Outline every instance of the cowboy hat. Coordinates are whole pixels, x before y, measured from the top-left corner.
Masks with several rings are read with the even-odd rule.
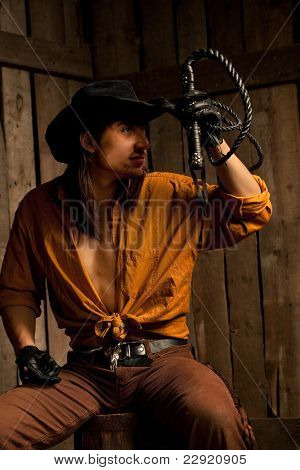
[[[60,162],[66,163],[70,163],[75,160],[79,153],[79,136],[82,131],[90,130],[102,125],[106,125],[114,121],[123,120],[134,122],[141,122],[145,123],[158,117],[165,112],[171,111],[174,107],[171,102],[162,97],[154,98],[148,101],[139,101],[130,82],[125,80],[103,80],[91,83],[79,89],[73,96],[70,104],[60,111],[47,127],[45,138],[55,159]]]

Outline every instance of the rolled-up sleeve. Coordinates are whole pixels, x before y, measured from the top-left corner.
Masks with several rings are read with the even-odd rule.
[[[267,224],[271,217],[272,213],[272,205],[270,199],[270,194],[264,180],[257,175],[252,175],[257,182],[261,190],[257,195],[253,195],[242,197],[233,195],[228,193],[219,185],[207,185],[208,189],[208,197],[210,202],[207,216],[203,218],[201,233],[201,245],[200,249],[207,250],[230,247],[244,239],[255,232],[261,229]]]
[[[45,295],[45,277],[43,271],[36,261],[34,254],[34,250],[29,231],[25,223],[25,213],[21,202],[16,212],[5,253],[2,265],[0,277],[0,315],[2,314],[5,307],[12,306],[26,306],[31,308],[35,313],[37,317],[41,315],[41,300]]]

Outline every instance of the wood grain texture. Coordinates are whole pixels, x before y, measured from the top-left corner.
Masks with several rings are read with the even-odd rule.
[[[299,418],[290,418],[284,418],[280,419],[276,418],[252,418],[251,421],[260,450],[300,450],[300,422]]]
[[[204,0],[175,0],[175,14],[178,51],[178,61],[181,65],[188,55],[193,51],[197,49],[207,47],[207,33],[206,26],[205,7]]]
[[[176,63],[176,47],[174,33],[174,15],[171,0],[157,1],[152,2],[140,1],[140,9],[143,37],[144,55],[144,65],[146,70],[156,69],[162,66],[172,65]],[[154,171],[172,171],[181,173],[183,168],[183,163],[181,149],[181,131],[180,126],[176,120],[171,116],[166,114],[150,122],[150,132],[152,152],[152,159]],[[152,96],[156,96],[155,84],[152,90]]]
[[[100,2],[96,0],[92,0],[93,57],[95,78],[99,79],[104,77],[122,73],[131,73],[139,70],[139,56],[140,38],[135,20],[134,5],[134,0],[105,0]]]
[[[1,266],[5,252],[6,246],[9,238],[10,226],[9,196],[8,187],[8,163],[6,153],[3,131],[1,122],[0,137],[0,264]],[[16,385],[17,375],[16,367],[14,363],[15,357],[14,351],[5,331],[2,321],[0,323],[0,362],[1,366],[0,389],[0,393],[3,393]]]
[[[76,0],[63,0],[63,9],[64,31],[64,39],[67,44],[71,46],[71,45],[77,48],[86,46],[83,40],[83,29],[81,13],[81,8],[80,1]]]
[[[67,46],[58,43],[30,38],[25,38],[17,33],[0,32],[0,62],[5,65],[28,70],[40,71],[45,74],[52,73],[72,78],[91,79],[93,75],[91,64],[91,53],[88,45],[84,44],[79,48],[73,43]]]
[[[268,384],[269,400],[274,411],[282,416],[299,416],[299,328],[300,328],[298,311],[299,307],[299,265],[296,261],[299,256],[299,212],[298,201],[300,188],[299,183],[299,160],[298,156],[300,139],[298,116],[298,93],[295,85],[283,85],[258,91],[252,99],[253,106],[257,111],[253,124],[253,130],[264,148],[265,161],[260,173],[268,182],[273,205],[273,213],[270,223],[259,236],[261,252],[265,333],[265,362]],[[282,117],[289,116],[288,120]]]
[[[261,309],[261,295],[259,283],[259,265],[257,239],[255,234],[230,249],[225,250],[227,272],[229,309],[234,386],[249,414],[263,417],[267,415],[267,386],[264,365],[264,336],[263,313]],[[251,166],[257,159],[254,148],[249,143],[246,138],[236,154],[247,167]],[[240,96],[236,93],[223,96],[219,98],[222,103],[231,107],[243,118],[244,112]],[[232,132],[224,135],[230,146],[233,144],[238,132]],[[250,92],[250,98],[255,94]],[[260,175],[260,169],[255,173]]]
[[[245,51],[251,51],[270,47],[273,49],[293,43],[293,27],[291,14],[295,4],[290,0],[281,0],[262,2],[258,0],[243,0],[243,6],[244,12],[243,16],[245,40]]]
[[[241,15],[242,15],[240,0],[210,0],[206,2],[207,26],[209,42],[208,40],[208,46],[219,50],[226,56],[243,51],[243,43]]]
[[[34,80],[37,129],[36,129],[38,141],[41,183],[51,180],[63,172],[67,166],[55,161],[44,138],[47,126],[49,123],[62,108],[67,105],[68,99],[68,83],[65,79],[35,74]],[[39,2],[35,0],[30,0],[29,4],[32,36],[40,40],[43,36],[47,41],[54,40],[63,43],[64,39],[64,28],[62,3],[60,1],[48,2]],[[67,339],[62,331],[58,330],[50,307],[48,289],[47,290],[47,313],[49,352],[60,363],[65,361],[67,346]],[[43,22],[40,21],[40,11],[42,9],[42,14]]]
[[[257,91],[252,96],[253,107],[256,111],[253,120],[253,128],[263,146],[266,158],[261,173],[265,178],[269,186],[273,203],[273,214],[270,225],[259,236],[262,273],[263,301],[265,336],[265,365],[268,384],[268,395],[271,411],[282,416],[299,416],[300,404],[299,395],[300,371],[298,358],[300,346],[299,338],[300,326],[298,315],[299,295],[298,296],[299,273],[298,264],[293,262],[298,256],[298,245],[299,219],[297,205],[300,189],[298,176],[299,162],[297,155],[299,148],[299,122],[297,89],[295,85],[283,85]],[[293,1],[269,2],[263,5],[260,1],[245,1],[244,10],[244,18],[245,43],[248,51],[259,49],[291,45],[293,36],[293,26],[292,21],[285,22],[293,8]],[[268,20],[271,16],[273,21]]]
[[[32,107],[29,72],[2,67],[1,71],[3,118],[3,127],[6,151],[6,171],[5,177],[7,180],[9,214],[7,216],[11,227],[18,204],[28,191],[35,187],[36,179],[32,124]],[[2,31],[18,34],[26,33],[25,5],[23,1],[6,1],[1,4],[0,15],[0,27]],[[7,374],[2,385],[2,391],[16,384],[17,370],[14,362],[15,356],[1,325],[1,344],[3,339],[3,355],[1,359],[5,360],[5,367]],[[37,319],[36,336],[36,343],[38,347],[45,348],[45,323],[44,314]],[[41,307],[43,312],[44,306],[43,300]]]
[[[230,60],[245,82],[248,89],[285,83],[292,82],[300,79],[300,63],[298,59],[300,52],[300,43],[287,46],[281,46],[277,48],[266,51],[265,49],[257,49],[256,51],[237,54],[233,53],[227,54]],[[180,97],[182,91],[180,71],[180,65],[173,65],[157,69],[152,69],[131,74],[122,74],[111,76],[108,78],[125,79],[131,81],[140,99],[148,99],[153,96],[153,87],[155,86],[156,94],[168,97],[170,99],[174,99]],[[220,66],[212,61],[205,61],[205,66],[201,60],[198,66],[196,63],[195,71],[198,77],[196,80],[197,86],[205,90],[209,93],[217,93],[230,92],[234,91],[236,87],[226,74],[224,74],[224,69]]]
[[[121,450],[134,448],[133,436],[137,421],[137,415],[134,413],[124,413],[120,414],[116,414],[96,415],[88,421],[88,422],[75,432],[75,448],[79,450],[82,449],[91,449],[106,450],[117,449]]]
[[[216,250],[209,253],[199,253],[197,271],[201,285],[201,302],[194,300],[197,305],[196,312],[202,312],[204,327],[205,348],[203,352],[203,359],[209,361],[216,369],[220,371],[232,386],[236,385],[233,380],[232,347],[232,341],[230,319],[230,307],[228,301],[227,270],[224,264],[224,250]],[[225,0],[206,2],[207,28],[209,46],[218,49],[226,55],[226,50],[236,54],[242,51],[240,16],[241,14],[239,1],[229,2]],[[217,183],[215,170],[207,160],[207,183]],[[202,70],[205,71],[205,63],[201,63],[202,68],[195,71],[195,80],[197,89],[201,89]]]

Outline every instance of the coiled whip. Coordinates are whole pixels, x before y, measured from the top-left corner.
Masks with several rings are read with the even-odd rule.
[[[261,166],[264,158],[261,147],[256,140],[253,135],[249,132],[252,118],[252,108],[249,95],[242,80],[230,61],[222,54],[218,50],[208,49],[199,49],[192,52],[187,58],[182,66],[182,77],[183,93],[195,92],[194,67],[195,63],[205,58],[214,60],[221,64],[228,73],[241,95],[245,114],[243,122],[235,112],[229,107],[215,100],[210,101],[215,107],[227,112],[236,120],[232,121],[222,116],[220,125],[208,124],[209,129],[211,134],[218,129],[225,133],[234,130],[239,130],[240,132],[228,153],[217,160],[213,159],[211,153],[207,152],[210,163],[214,166],[221,165],[227,161],[238,148],[246,136],[251,141],[257,150],[258,160],[255,164],[247,169],[252,172]],[[189,157],[188,161],[191,174],[197,189],[197,196],[200,200],[201,206],[205,215],[208,201],[204,159],[201,146],[201,127],[196,118],[190,121],[186,129],[188,139]],[[203,194],[202,194],[195,171],[200,169],[203,188]],[[196,101],[190,101],[185,103],[188,109],[181,109],[189,113]]]

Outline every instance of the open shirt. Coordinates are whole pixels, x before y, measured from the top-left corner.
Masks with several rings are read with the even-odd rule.
[[[61,176],[41,185],[27,193],[18,206],[4,257],[0,278],[0,313],[8,306],[26,306],[32,309],[38,318],[41,314],[41,299],[45,298],[45,281],[47,281],[50,303],[58,325],[71,339],[70,345],[74,348],[82,345],[95,346],[101,345],[109,338],[124,340],[128,331],[138,333],[140,337],[150,334],[165,337],[188,339],[189,333],[185,317],[189,313],[192,273],[199,251],[229,248],[263,227],[270,219],[272,212],[269,192],[263,179],[256,175],[252,175],[261,188],[261,193],[247,197],[238,197],[228,193],[220,185],[208,184],[209,212],[205,218],[199,209],[194,182],[190,176],[167,172],[153,172],[142,175],[139,193],[134,207],[125,218],[120,199],[116,199],[113,209],[112,239],[118,244],[117,269],[117,280],[118,306],[116,312],[109,312],[95,289],[76,248],[76,243],[72,234],[70,219],[64,208],[65,197]]]

